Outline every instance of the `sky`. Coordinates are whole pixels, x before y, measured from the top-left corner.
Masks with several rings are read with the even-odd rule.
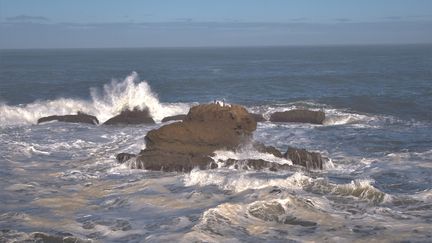
[[[256,46],[377,44],[432,43],[432,0],[211,0],[46,0],[0,0],[0,49],[45,48],[171,47],[214,46]]]

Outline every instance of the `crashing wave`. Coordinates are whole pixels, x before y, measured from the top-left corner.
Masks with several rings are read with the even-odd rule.
[[[62,115],[75,114],[79,111],[93,115],[103,122],[118,114],[124,109],[132,109],[136,107],[141,109],[148,108],[153,118],[156,122],[160,122],[164,117],[179,114],[187,113],[189,106],[188,104],[172,103],[161,103],[146,81],[140,81],[137,73],[133,72],[122,81],[113,80],[110,84],[104,85],[102,92],[95,88],[90,89],[91,101],[67,98],[62,98],[54,100],[38,101],[25,105],[11,106],[4,104],[0,104],[0,125],[20,125],[35,124],[39,118],[52,115]]]

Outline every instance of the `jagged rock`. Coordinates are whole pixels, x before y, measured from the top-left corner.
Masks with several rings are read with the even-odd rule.
[[[289,158],[293,163],[293,164],[303,166],[307,168],[305,169],[321,169],[322,171],[323,165],[323,160],[322,156],[318,153],[314,152],[308,152],[307,150],[303,149],[299,149],[291,147],[289,147],[287,151],[284,155],[285,158]]]
[[[175,121],[179,120],[183,120],[186,116],[185,114],[180,114],[182,115],[178,115],[166,117],[162,119],[162,122]]]
[[[146,108],[140,111],[138,108],[134,108],[136,109],[130,110],[128,109],[124,110],[118,115],[111,118],[104,123],[104,125],[109,125],[128,124],[134,125],[139,124],[155,124],[155,123],[149,112],[150,111]]]
[[[271,115],[270,120],[272,122],[291,122],[306,123],[319,124],[323,124],[323,122],[325,118],[325,113],[321,111],[299,110],[289,110],[291,111],[280,112],[276,112]]]
[[[262,114],[251,113],[251,115],[255,120],[257,122],[265,122],[266,120],[263,116]]]
[[[261,143],[257,142],[256,142],[252,144],[254,145],[253,146],[258,152],[265,153],[273,154],[276,157],[283,158],[283,155],[279,150],[272,146],[267,146]]]
[[[86,240],[75,237],[70,234],[68,234],[69,236],[54,235],[50,235],[45,233],[39,232],[35,232],[31,234],[31,238],[28,240],[34,240],[34,242],[59,243],[88,243],[93,242],[90,240]]]
[[[121,164],[122,164],[127,161],[131,159],[131,158],[135,158],[136,156],[135,154],[125,153],[121,153],[116,156],[116,160]]]
[[[182,122],[176,122],[163,126],[158,129],[148,132],[145,137],[146,147],[137,157],[137,167],[152,170],[175,171],[189,171],[195,167],[202,168],[210,168],[215,166],[213,161],[210,157],[214,151],[222,149],[231,150],[235,150],[241,143],[252,140],[252,133],[256,128],[256,122],[246,109],[238,105],[222,106],[215,104],[203,104],[191,108],[189,112]]]
[[[56,115],[45,117],[40,118],[37,122],[38,124],[51,121],[67,122],[72,123],[84,123],[97,125],[99,123],[98,119],[94,116],[89,115],[78,111],[76,115]]]

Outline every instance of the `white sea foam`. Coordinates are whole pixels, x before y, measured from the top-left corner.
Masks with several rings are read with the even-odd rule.
[[[215,161],[225,161],[229,159],[241,160],[254,159],[259,159],[280,164],[287,164],[292,165],[292,161],[288,159],[283,158],[279,158],[271,154],[267,153],[262,153],[255,150],[250,147],[252,146],[247,146],[235,152],[231,151],[222,150],[216,151],[214,153],[215,155],[211,158]]]
[[[120,113],[122,110],[127,108],[131,109],[138,107],[141,109],[148,108],[153,118],[156,122],[160,122],[164,117],[179,114],[187,113],[190,104],[180,103],[161,103],[146,81],[139,81],[137,72],[133,72],[122,81],[113,80],[110,84],[104,85],[102,93],[93,87],[91,90],[91,101],[62,98],[54,100],[38,101],[25,105],[11,106],[4,104],[0,104],[0,125],[18,125],[35,124],[39,118],[52,115],[60,115],[75,114],[79,111],[93,115],[97,117],[102,122]]]
[[[185,175],[184,182],[186,186],[191,186],[196,185],[201,186],[216,185],[220,188],[224,190],[231,190],[239,192],[249,189],[260,189],[273,186],[276,186],[294,189],[294,188],[301,189],[303,185],[308,184],[312,179],[304,174],[297,172],[290,176],[284,179],[261,179],[250,177],[247,172],[243,172],[239,174],[234,175],[221,172],[211,171],[198,170],[194,170],[189,174]]]

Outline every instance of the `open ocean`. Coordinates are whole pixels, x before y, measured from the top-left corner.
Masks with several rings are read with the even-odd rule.
[[[301,242],[370,242],[374,240],[387,242],[432,242],[432,45],[377,46],[287,47],[247,48],[164,48],[128,49],[0,50],[0,242],[24,241],[33,232],[44,232],[51,235],[69,235],[101,242]],[[260,122],[253,138],[284,151],[291,146],[319,152],[330,159],[321,171],[304,172],[284,171],[246,171],[223,168],[185,173],[171,173],[137,170],[116,163],[115,154],[122,152],[138,153],[145,146],[144,137],[148,131],[161,126],[160,120],[168,115],[184,114],[195,104],[212,102],[216,99],[243,105],[251,112],[264,114],[267,119],[272,112],[300,108],[326,111],[325,125]],[[56,122],[37,125],[36,120],[42,116],[74,114],[79,110],[96,116],[103,122],[120,112],[124,107],[147,106],[158,124],[133,126],[97,126]],[[238,152],[217,151],[217,158],[262,158],[263,154],[246,147]]]

